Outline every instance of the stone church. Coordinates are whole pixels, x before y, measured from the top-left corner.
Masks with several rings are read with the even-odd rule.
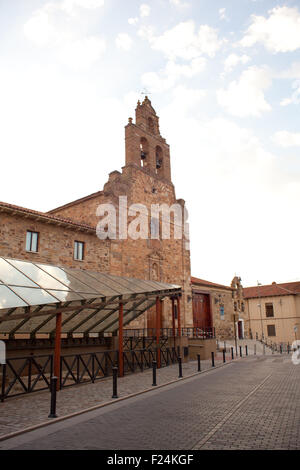
[[[177,199],[171,177],[170,147],[160,133],[159,119],[147,96],[142,103],[138,102],[136,110],[135,123],[131,117],[125,128],[125,165],[120,172],[115,170],[109,174],[109,179],[102,190],[44,213],[0,202],[0,256],[83,269],[95,270],[116,275],[164,282],[181,286],[183,290],[181,305],[181,327],[193,327],[190,261],[190,253],[186,237],[178,239],[173,236],[175,219],[171,217],[171,235],[169,239],[161,239],[161,216],[157,221],[157,236],[144,239],[118,238],[99,239],[96,234],[96,229],[99,219],[97,208],[103,204],[113,204],[119,221],[120,200],[126,197],[128,207],[132,204],[142,204],[150,210],[152,204],[180,205],[183,210],[186,203],[181,199]],[[151,328],[155,326],[154,312],[150,310],[129,325],[128,328]],[[161,327],[171,327],[171,300],[166,300],[161,318]],[[154,221],[150,216],[148,221],[150,232]]]

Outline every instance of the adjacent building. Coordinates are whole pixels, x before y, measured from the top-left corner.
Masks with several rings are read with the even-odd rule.
[[[249,324],[245,308],[245,304],[240,277],[234,277],[230,287],[218,284],[194,277],[192,277],[191,281],[193,301],[193,319],[194,327],[205,329],[214,333],[217,338],[225,340],[236,337],[242,339],[249,336]]]
[[[260,285],[243,289],[246,305],[246,313],[249,319],[249,325],[253,338],[263,339],[276,344],[287,343],[291,344],[296,339],[300,339],[300,282],[294,282],[278,284],[274,282],[270,285]]]

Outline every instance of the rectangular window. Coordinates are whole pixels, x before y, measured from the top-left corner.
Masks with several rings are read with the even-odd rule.
[[[274,311],[273,304],[271,303],[266,303],[265,305],[266,317],[274,317]]]
[[[220,316],[221,320],[224,320],[225,319],[224,312],[224,306],[220,306]]]
[[[39,235],[37,232],[27,231],[26,236],[26,251],[31,252],[38,252],[38,241]]]
[[[267,333],[269,337],[272,336],[276,336],[276,334],[275,325],[267,325]]]
[[[83,260],[84,258],[84,242],[76,241],[74,243],[74,259],[77,260]]]

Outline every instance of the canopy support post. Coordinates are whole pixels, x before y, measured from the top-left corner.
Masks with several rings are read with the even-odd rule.
[[[62,318],[62,313],[58,313],[56,316],[56,320],[55,341],[54,362],[54,376],[57,377],[57,391],[60,390],[60,372],[61,350],[61,340]]]
[[[156,297],[156,340],[157,360],[157,368],[160,368],[161,366],[161,359],[160,342],[160,333],[161,313],[161,305],[160,298],[158,297]]]
[[[178,336],[181,337],[181,319],[180,302],[180,296],[177,296],[177,308],[178,324]]]
[[[171,297],[172,305],[172,324],[173,336],[174,338],[176,334],[175,327],[175,301],[174,296]]]
[[[123,304],[121,301],[119,304],[119,376],[122,377],[124,376],[124,367],[123,348],[123,319],[124,315],[123,310]]]

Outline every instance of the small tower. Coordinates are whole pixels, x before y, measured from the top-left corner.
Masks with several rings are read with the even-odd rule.
[[[136,120],[135,125],[129,117],[129,122],[125,128],[126,165],[134,165],[145,170],[150,174],[157,177],[171,182],[170,159],[170,149],[165,139],[161,137],[159,127],[159,119],[147,96],[146,96],[143,102],[138,101],[136,109]]]

